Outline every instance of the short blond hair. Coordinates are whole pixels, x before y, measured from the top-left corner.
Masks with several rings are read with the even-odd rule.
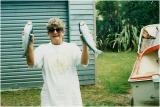
[[[48,22],[47,26],[47,30],[55,28],[59,28],[63,30],[64,32],[65,26],[65,25],[63,21],[57,17],[53,17],[49,19]]]

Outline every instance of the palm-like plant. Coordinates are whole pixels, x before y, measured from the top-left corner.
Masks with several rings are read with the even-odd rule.
[[[138,35],[137,28],[132,25],[126,24],[128,25],[124,25],[121,32],[119,33],[115,33],[114,38],[115,39],[111,41],[111,45],[113,42],[113,44],[112,48],[117,50],[118,52],[123,51],[125,51],[129,49],[135,50],[137,48],[138,42]]]
[[[135,50],[137,49],[138,41],[138,32],[137,28],[132,25],[126,24],[124,24],[124,19],[122,23],[123,24],[119,24],[123,27],[121,27],[121,31],[117,33],[118,32],[112,33],[114,32],[108,32],[108,34],[106,36],[105,40],[98,41],[98,45],[101,45],[102,47],[102,43],[104,46],[104,43],[106,47],[116,51],[118,52],[123,51],[129,50],[127,49]]]

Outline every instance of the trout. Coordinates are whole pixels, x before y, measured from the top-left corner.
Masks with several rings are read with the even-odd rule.
[[[29,47],[29,43],[31,39],[30,33],[31,35],[33,32],[32,21],[28,21],[24,28],[24,35],[22,35],[22,45],[24,46],[22,46],[24,50],[24,56],[23,54],[24,58],[27,54],[27,52]]]
[[[94,41],[93,37],[87,25],[84,21],[81,21],[79,24],[79,30],[81,35],[82,33],[82,41],[87,44],[87,45],[95,54],[97,58],[98,54],[101,54],[102,52],[102,51],[97,49],[96,46],[95,42]]]

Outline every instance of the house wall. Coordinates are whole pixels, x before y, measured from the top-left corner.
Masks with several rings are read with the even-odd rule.
[[[46,24],[48,21],[48,19],[54,16],[61,18],[65,23],[66,26],[64,40],[67,42],[75,42],[78,46],[82,47],[82,44],[80,40],[80,36],[78,28],[78,24],[81,20],[85,20],[92,32],[95,32],[94,25],[94,15],[93,8],[94,10],[93,2],[89,1],[84,2],[80,2],[63,0],[23,0],[24,1],[18,0],[2,0],[1,5],[1,39],[0,44],[1,42],[1,86],[2,90],[10,89],[15,88],[13,89],[24,88],[37,87],[41,87],[43,82],[42,77],[42,73],[40,69],[31,69],[27,67],[26,60],[23,56],[22,58],[23,52],[21,37],[21,33],[27,21],[30,20],[33,22],[33,26],[35,38],[35,48],[41,44],[49,42],[49,38],[47,34],[46,28]],[[78,67],[78,72],[81,85],[94,84],[95,82],[95,62],[94,55],[90,50],[90,62],[87,68]]]

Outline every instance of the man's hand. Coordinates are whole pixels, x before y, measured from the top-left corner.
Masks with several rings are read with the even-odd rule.
[[[82,64],[84,65],[88,65],[89,56],[88,47],[85,41],[83,36],[81,34],[80,38],[83,44],[82,49],[81,63]]]

